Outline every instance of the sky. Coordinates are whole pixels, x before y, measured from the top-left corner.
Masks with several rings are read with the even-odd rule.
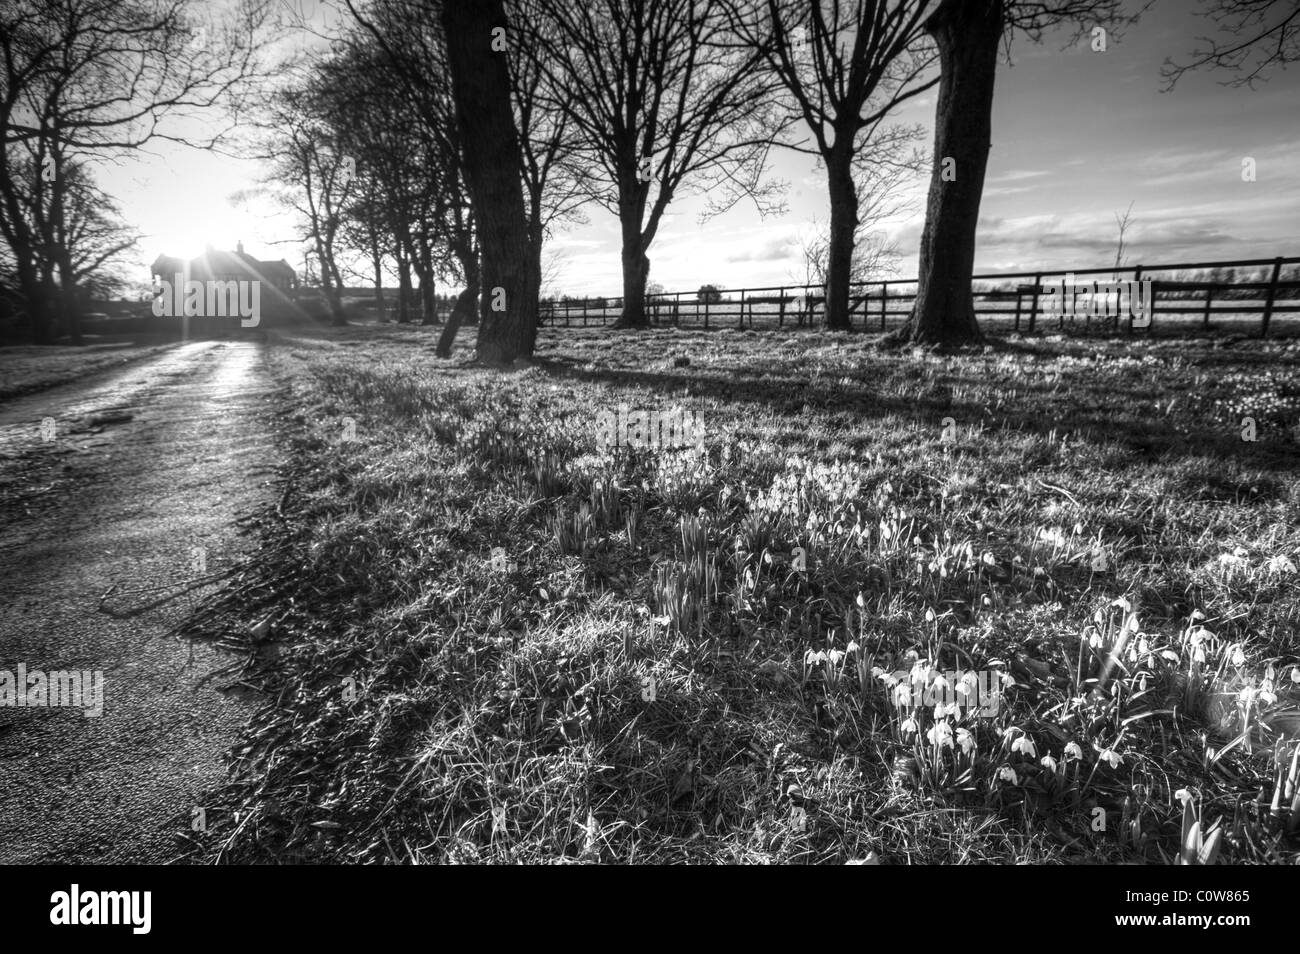
[[[977,235],[976,272],[1103,267],[1114,262],[1117,233],[1115,217],[1132,206],[1127,255],[1132,265],[1300,255],[1300,69],[1278,70],[1256,89],[1226,87],[1230,75],[1206,71],[1187,74],[1167,93],[1159,70],[1166,57],[1182,61],[1212,29],[1195,0],[1157,0],[1137,24],[1107,36],[1106,52],[1093,52],[1089,36],[1071,44],[1068,30],[1046,35],[1039,44],[1017,35],[999,67],[994,104],[992,143]],[[208,245],[231,250],[239,240],[260,259],[284,258],[301,271],[302,251],[292,217],[261,200],[235,199],[256,186],[264,171],[252,159],[203,152],[162,142],[100,171],[100,183],[119,200],[124,218],[145,235],[133,262],[143,283],[157,254],[196,256]],[[706,282],[730,289],[803,281],[802,239],[829,221],[825,179],[812,156],[779,149],[772,154],[768,175],[788,183],[785,214],[765,218],[745,202],[701,225],[702,197],[675,199],[650,250],[650,280],[670,291],[695,289]],[[546,249],[550,293],[620,295],[619,227],[613,215],[591,206],[588,223],[554,235]],[[907,180],[899,193],[905,212],[870,226],[900,247],[897,278],[914,277],[928,180],[927,171]],[[928,155],[935,105],[933,88],[898,110],[898,122],[925,124]],[[340,18],[319,0],[279,0],[326,32]],[[1242,161],[1254,159],[1255,182],[1243,181]]]

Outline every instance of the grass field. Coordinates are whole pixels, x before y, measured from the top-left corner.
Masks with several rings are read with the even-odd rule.
[[[141,337],[137,338],[92,341],[84,346],[61,345],[55,346],[8,345],[0,347],[0,400],[40,391],[79,380],[93,373],[117,368],[174,346],[172,342]]]
[[[955,354],[880,350],[869,336],[811,332],[543,331],[535,367],[501,372],[433,358],[434,331],[385,327],[279,338],[270,359],[289,386],[287,432],[295,450],[278,509],[260,516],[261,549],[189,628],[248,653],[244,678],[269,692],[195,852],[220,861],[1077,862],[1170,863],[1182,855],[1227,863],[1294,863],[1300,856],[1300,798],[1296,793],[1300,647],[1299,342],[1022,340]],[[704,428],[704,455],[665,448],[598,448],[599,414],[691,408]],[[939,676],[997,687],[996,712],[944,706]],[[1241,439],[1247,415],[1259,440]]]

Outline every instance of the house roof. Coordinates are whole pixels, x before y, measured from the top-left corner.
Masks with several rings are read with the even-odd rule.
[[[296,277],[296,272],[283,258],[277,261],[260,260],[244,252],[241,248],[235,252],[215,250],[211,249],[187,262],[179,257],[159,255],[151,267],[151,274],[165,276],[178,271],[191,276],[233,275],[249,275],[254,277],[276,274]]]

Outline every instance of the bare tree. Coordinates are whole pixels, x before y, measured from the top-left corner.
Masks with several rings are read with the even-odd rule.
[[[48,341],[56,311],[77,339],[76,268],[67,249],[56,245],[58,234],[67,231],[66,202],[70,165],[136,150],[157,139],[212,149],[231,128],[221,122],[183,126],[175,120],[224,106],[237,113],[242,97],[261,74],[255,53],[267,18],[267,0],[244,0],[221,20],[200,20],[202,6],[186,2],[155,3],[144,0],[10,0],[0,12],[0,57],[3,61],[3,84],[0,88],[0,231],[14,256],[19,287],[36,338]],[[37,266],[37,245],[56,260],[57,290]],[[35,182],[16,174],[23,160],[32,161],[40,172]]]
[[[539,280],[531,277],[526,213],[520,185],[520,143],[512,108],[509,63],[506,51],[493,48],[494,38],[505,34],[507,22],[502,0],[459,0],[442,4],[441,20],[446,40],[448,66],[468,185],[481,249],[483,285],[477,346],[480,361],[497,362],[533,355],[537,328],[537,297]]]
[[[936,109],[935,143],[925,222],[920,246],[917,295],[907,324],[890,338],[918,343],[959,344],[982,340],[973,305],[972,285],[978,218],[991,139],[991,118],[999,45],[1018,32],[1038,41],[1047,27],[1067,22],[1077,24],[1077,36],[1134,20],[1136,15],[1123,13],[1123,0],[943,0],[924,26],[939,48],[940,78]]]
[[[1300,6],[1292,0],[1214,0],[1203,14],[1216,25],[1221,36],[1233,37],[1230,41],[1212,38],[1201,38],[1202,46],[1193,52],[1191,61],[1181,65],[1167,59],[1160,72],[1170,90],[1186,72],[1206,67],[1228,71],[1236,74],[1226,85],[1251,87],[1264,80],[1273,67],[1283,67],[1300,59]]]
[[[929,75],[935,59],[932,46],[926,42],[923,22],[937,0],[874,2],[867,0],[832,0],[810,3],[799,0],[767,0],[764,10],[747,13],[749,6],[741,2],[732,13],[738,32],[761,53],[769,71],[776,76],[792,98],[796,112],[811,134],[813,145],[794,144],[790,147],[818,156],[826,169],[830,211],[826,290],[826,326],[845,330],[851,326],[849,289],[860,222],[859,196],[854,179],[861,161],[896,168],[907,163],[895,147],[901,130],[884,125],[895,107],[933,86],[939,80]]]
[[[915,137],[915,131],[905,127],[892,127],[885,136],[876,137],[876,153],[890,156],[890,162],[863,163],[855,176],[854,192],[857,199],[857,228],[854,236],[849,283],[860,283],[897,273],[901,253],[898,244],[881,231],[872,227],[909,209],[911,204],[899,196],[903,180],[917,168],[919,157],[907,157],[906,152]],[[808,287],[825,288],[829,281],[831,234],[828,226],[815,223],[799,240],[803,271],[801,283]]]
[[[1127,249],[1126,236],[1131,224],[1131,214],[1134,203],[1133,201],[1122,216],[1118,213],[1114,213],[1118,231],[1116,253],[1114,267],[1113,280],[1118,282],[1120,271],[1125,265],[1127,261],[1125,254]]]
[[[540,5],[552,26],[541,34],[537,62],[548,75],[551,89],[569,89],[573,95],[557,105],[570,118],[582,141],[578,153],[590,173],[590,197],[619,218],[622,236],[623,308],[620,327],[645,325],[644,293],[649,271],[649,252],[668,206],[678,194],[709,193],[708,215],[717,214],[749,195],[763,212],[772,207],[773,187],[759,182],[768,150],[785,125],[772,111],[775,83],[758,67],[763,52],[738,40],[731,27],[727,0],[556,0]]]

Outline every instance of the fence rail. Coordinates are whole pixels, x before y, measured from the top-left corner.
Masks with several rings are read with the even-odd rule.
[[[1209,328],[1212,316],[1236,322],[1259,315],[1259,334],[1266,337],[1275,316],[1300,314],[1300,257],[1228,261],[997,273],[975,274],[974,308],[983,323],[1008,324],[1015,330],[1034,331],[1047,317],[1043,308],[1046,291],[1071,274],[1077,278],[1105,275],[1108,281],[1151,281],[1151,320],[1144,329],[1153,330],[1157,324]],[[784,327],[787,319],[797,328],[813,325],[824,308],[823,288],[810,285],[783,285],[724,290],[712,296],[690,291],[647,295],[648,320],[653,324],[709,328],[730,322],[736,327]],[[914,278],[852,283],[850,287],[850,322],[859,329],[883,331],[906,320],[916,295]],[[594,297],[542,302],[542,324],[569,327],[605,326],[622,314],[620,297]],[[1134,319],[1114,315],[1052,315],[1060,329],[1080,323],[1090,331],[1095,318],[1099,329],[1135,331]],[[1255,269],[1259,277],[1208,280],[1186,274],[1228,270]],[[979,287],[997,282],[998,287]]]

